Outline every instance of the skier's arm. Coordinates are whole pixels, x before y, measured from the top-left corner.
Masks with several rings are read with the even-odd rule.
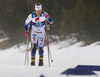
[[[28,31],[29,31],[31,19],[32,18],[32,14],[30,14],[27,18],[25,22],[25,30]]]
[[[25,34],[24,32],[26,38],[27,36],[28,38],[29,33],[30,25],[32,14],[30,14],[27,18],[25,22]]]
[[[53,19],[49,16],[47,12],[45,12],[45,16],[47,21],[51,24],[53,24]]]

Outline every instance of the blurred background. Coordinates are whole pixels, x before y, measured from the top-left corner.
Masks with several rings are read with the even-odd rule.
[[[34,12],[34,7],[35,3],[39,3],[38,2],[43,4],[43,10],[47,12],[54,21],[54,24],[50,26],[52,26],[51,31],[49,31],[49,35],[51,36],[52,35],[54,37],[50,37],[52,41],[52,42],[57,41],[57,39],[58,37],[60,41],[64,40],[68,38],[73,38],[73,37],[77,38],[77,41],[84,41],[86,46],[92,43],[100,40],[100,4],[100,0],[0,0],[0,49],[5,49],[13,46],[17,44],[19,45],[20,44],[25,42],[26,40],[25,36],[24,35],[24,24],[27,17],[30,13]]]

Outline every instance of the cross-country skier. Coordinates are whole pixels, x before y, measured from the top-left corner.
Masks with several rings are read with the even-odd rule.
[[[25,37],[28,37],[29,33],[29,28],[32,27],[31,30],[31,66],[35,66],[35,57],[37,46],[38,44],[39,52],[39,66],[43,66],[43,54],[44,52],[43,47],[44,43],[45,31],[45,25],[46,21],[50,23],[48,24],[52,24],[53,22],[53,21],[49,15],[48,14],[48,13],[42,10],[42,4],[40,3],[36,3],[35,6],[35,12],[32,12],[27,18],[25,22]],[[50,29],[50,26],[47,26],[47,29]]]

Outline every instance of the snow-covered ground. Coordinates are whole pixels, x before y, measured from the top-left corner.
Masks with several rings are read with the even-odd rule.
[[[54,62],[51,63],[51,67],[49,67],[48,62],[47,48],[45,45],[44,49],[45,53],[44,51],[44,65],[43,67],[39,67],[38,64],[39,55],[38,57],[38,52],[37,50],[36,57],[36,66],[25,66],[24,63],[25,56],[26,50],[26,45],[23,45],[18,48],[16,47],[18,46],[15,46],[11,48],[4,50],[0,50],[0,77],[42,77],[42,74],[45,77],[67,77],[67,75],[62,75],[61,73],[69,68],[73,68],[77,66],[78,65],[100,65],[100,42],[97,42],[92,44],[88,46],[82,47],[83,43],[84,42],[79,42],[69,46],[68,44],[69,42],[65,40],[66,41],[64,41],[57,43],[51,43],[50,46],[51,53],[53,58]],[[80,75],[79,76],[75,75],[74,75],[69,75],[69,77],[91,77],[87,75],[84,76]],[[96,72],[97,76],[90,76],[93,77],[100,77],[100,72],[95,71],[95,74]]]

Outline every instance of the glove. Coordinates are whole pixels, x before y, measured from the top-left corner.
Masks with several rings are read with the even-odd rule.
[[[49,30],[50,30],[50,24],[47,24],[46,29]]]
[[[24,35],[25,33],[25,37],[28,37],[29,36],[29,32],[25,30]]]

